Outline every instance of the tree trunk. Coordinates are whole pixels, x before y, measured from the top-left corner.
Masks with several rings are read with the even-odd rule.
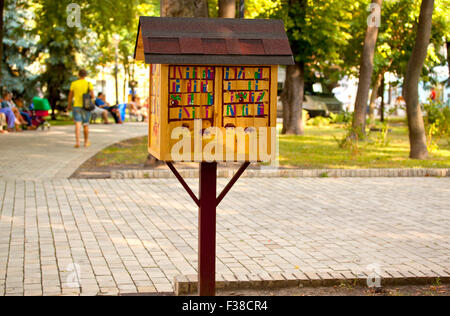
[[[384,122],[385,118],[385,81],[384,74],[381,82],[379,94],[381,95],[380,113],[380,121],[383,122]]]
[[[376,101],[379,95],[379,90],[381,83],[382,79],[384,75],[383,73],[379,73],[376,78],[375,82],[373,84],[372,91],[370,99],[369,108],[369,115],[370,121],[373,121],[375,112]]]
[[[160,17],[209,17],[208,4],[207,0],[160,0]],[[147,162],[144,164],[147,166],[156,166],[162,163],[150,154],[148,154]]]
[[[446,42],[447,52],[447,61],[449,70],[449,76],[450,75],[450,41],[449,43],[448,38]],[[450,76],[449,77],[448,80],[448,85],[450,85]]]
[[[236,0],[219,0],[219,17],[224,18],[235,18],[236,14]]]
[[[171,17],[209,17],[208,9],[208,5],[207,0],[160,0],[160,14],[163,18],[164,16]]]
[[[408,121],[410,145],[410,158],[417,159],[426,159],[428,154],[423,117],[419,103],[418,86],[422,69],[426,56],[431,34],[433,7],[434,9],[434,0],[422,0],[419,21],[417,31],[415,46],[407,66],[406,74],[404,79],[403,94],[406,104]]]
[[[283,125],[282,134],[288,134],[301,135],[304,133],[303,118],[303,111],[304,85],[305,85],[304,78],[304,63],[297,63],[294,65],[290,65],[286,67],[286,78],[284,88],[281,96],[281,100],[283,105]]]
[[[1,66],[3,63],[3,23],[4,5],[4,0],[0,0],[0,87],[2,87],[2,75]]]
[[[378,25],[369,22],[368,25],[364,42],[363,52],[361,58],[360,70],[358,87],[355,104],[355,111],[353,121],[353,128],[363,135],[365,135],[366,117],[368,98],[371,82],[371,78],[373,70],[373,61],[376,44],[378,33]],[[372,5],[378,5],[381,9],[382,0],[372,0]],[[374,14],[377,14],[376,9]]]
[[[124,63],[124,71],[123,88],[123,99],[124,99],[127,104],[128,102],[128,100],[127,95],[128,97],[127,90],[127,86],[126,86],[128,71],[126,66]]]

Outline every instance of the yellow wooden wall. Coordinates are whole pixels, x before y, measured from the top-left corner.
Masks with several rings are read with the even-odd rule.
[[[203,130],[211,126],[220,127],[225,139],[226,127],[240,127],[244,128],[255,127],[276,127],[277,105],[277,80],[278,66],[209,66],[187,65],[151,65],[150,74],[151,79],[149,117],[149,152],[160,160],[172,161],[171,152],[172,146],[179,141],[171,139],[172,130],[177,127],[182,126],[188,127],[193,136],[194,124],[194,119],[203,118],[202,123]],[[270,148],[270,132],[267,140],[270,152],[275,149]],[[214,69],[214,75],[209,77],[207,71]],[[194,150],[192,141],[191,154]],[[193,153],[190,160],[194,160]],[[207,88],[204,83],[208,81]],[[264,103],[264,108],[259,104]]]

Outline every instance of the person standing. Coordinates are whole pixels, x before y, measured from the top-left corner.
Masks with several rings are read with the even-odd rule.
[[[89,136],[89,124],[91,113],[83,109],[83,95],[89,92],[91,99],[94,99],[93,87],[92,83],[86,80],[88,74],[85,69],[80,70],[78,75],[79,79],[71,83],[68,99],[68,111],[72,110],[73,118],[75,122],[75,133],[76,141],[75,148],[80,148],[80,134],[81,126],[83,126],[84,140],[84,147],[90,147]]]

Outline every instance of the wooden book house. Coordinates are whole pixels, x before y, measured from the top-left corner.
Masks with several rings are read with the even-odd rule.
[[[265,149],[268,155],[274,154],[275,149],[271,140],[276,132],[277,106],[277,81],[278,65],[294,64],[292,54],[282,21],[278,20],[264,20],[193,18],[171,18],[141,17],[135,51],[135,59],[150,64],[149,152],[158,159],[166,161],[204,161],[204,156],[194,154],[205,147],[217,134],[206,135],[212,126],[218,128],[222,133],[222,151],[216,160],[221,161],[249,161],[249,135],[246,136],[245,146],[238,146],[238,136],[232,136],[237,130],[249,134],[254,133],[267,144]],[[173,134],[175,128],[193,136],[189,146],[176,147],[182,137]],[[195,129],[204,138],[197,141],[194,136]],[[173,151],[182,154],[182,159],[174,157]],[[268,133],[260,133],[261,128],[267,128]],[[265,160],[258,154],[257,161]],[[214,147],[213,152],[220,152]],[[244,155],[237,155],[243,151]]]

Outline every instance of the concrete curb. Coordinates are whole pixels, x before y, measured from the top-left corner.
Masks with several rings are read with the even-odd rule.
[[[333,272],[331,273],[319,272],[298,271],[293,273],[284,273],[240,275],[216,275],[216,289],[220,290],[236,290],[249,289],[258,290],[282,288],[295,287],[313,287],[343,285],[352,286],[367,286],[368,277],[364,274],[355,274],[351,272]],[[436,283],[438,279],[441,284],[446,284],[450,283],[450,273],[446,271],[414,271],[414,273],[409,271],[386,271],[381,274],[381,286],[411,285],[423,285]],[[174,293],[178,296],[196,293],[198,289],[197,275],[182,275],[174,277]]]
[[[248,170],[244,172],[243,177],[254,178],[292,178],[313,177],[317,178],[338,177],[450,177],[450,168],[439,169],[429,168],[423,168],[419,169],[278,169]],[[111,171],[111,179],[144,179],[167,178],[175,178],[171,171],[165,170],[117,170]],[[183,178],[198,178],[199,174],[198,169],[180,169],[179,172]],[[231,178],[237,170],[222,169],[218,169],[218,178]]]

